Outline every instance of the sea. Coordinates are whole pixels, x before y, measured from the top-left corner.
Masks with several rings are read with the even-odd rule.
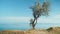
[[[27,30],[32,29],[32,26],[28,23],[19,23],[21,22],[13,23],[8,23],[4,22],[6,23],[0,22],[0,31],[3,30]],[[59,23],[37,23],[35,27],[37,29],[46,29],[50,27],[57,27],[55,26],[59,27],[60,25]]]

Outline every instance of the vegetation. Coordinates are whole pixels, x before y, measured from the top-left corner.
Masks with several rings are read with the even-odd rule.
[[[33,28],[34,30],[37,23],[38,18],[43,15],[47,16],[48,14],[48,2],[46,1],[44,1],[42,7],[40,4],[38,0],[36,0],[35,5],[31,7],[29,8],[31,8],[33,12],[33,16],[34,18],[30,20],[30,25],[32,26],[32,30]]]

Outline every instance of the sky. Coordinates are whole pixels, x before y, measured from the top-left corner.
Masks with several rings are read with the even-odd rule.
[[[15,22],[26,23],[30,23],[30,21],[29,20],[34,17],[32,15],[32,10],[29,8],[34,5],[35,1],[36,0],[0,0],[0,23],[3,22],[7,23],[5,22],[11,23]],[[60,0],[50,0],[50,7],[49,16],[45,17],[47,16],[40,16],[38,20],[38,23],[60,23]],[[39,0],[42,6],[43,1],[44,0]]]

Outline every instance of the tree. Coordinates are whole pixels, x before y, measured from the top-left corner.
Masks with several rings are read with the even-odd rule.
[[[33,16],[34,18],[30,20],[30,25],[32,26],[32,30],[33,28],[34,30],[37,23],[37,20],[40,16],[45,15],[45,16],[48,15],[48,5],[46,1],[44,1],[42,7],[40,4],[38,0],[36,0],[35,5],[31,7],[29,8],[31,8],[33,12]]]

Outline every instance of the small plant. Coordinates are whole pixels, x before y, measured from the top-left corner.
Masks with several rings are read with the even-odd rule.
[[[53,30],[53,28],[51,27],[47,29],[48,32]]]

